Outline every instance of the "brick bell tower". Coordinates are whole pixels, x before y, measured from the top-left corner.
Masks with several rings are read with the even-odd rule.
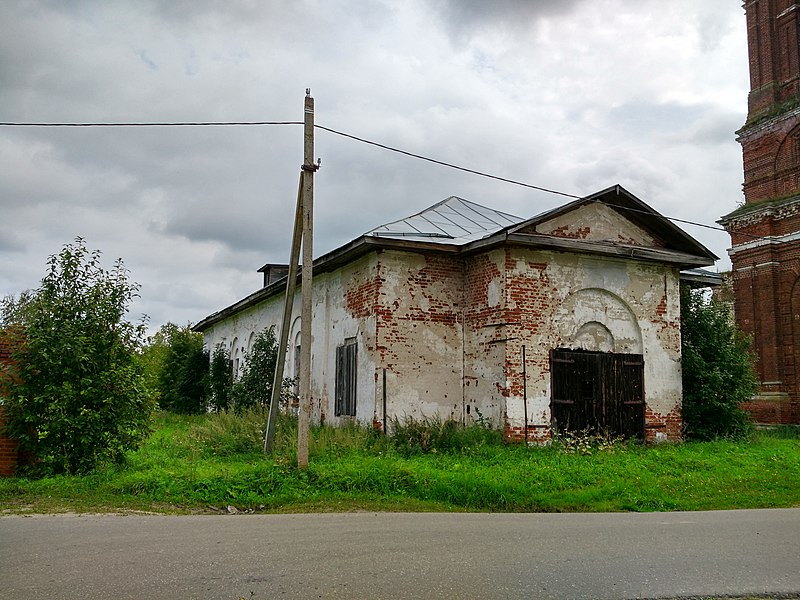
[[[750,77],[747,121],[737,134],[743,149],[745,203],[720,220],[732,238],[731,256],[736,318],[740,328],[753,337],[761,383],[761,393],[746,407],[760,423],[800,423],[800,48],[799,44],[800,4],[790,0],[746,0],[743,5],[746,13]]]

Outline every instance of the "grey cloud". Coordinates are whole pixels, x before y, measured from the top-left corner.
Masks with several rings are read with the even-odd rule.
[[[529,24],[539,18],[568,14],[586,0],[495,0],[488,2],[481,0],[431,0],[431,4],[438,12],[445,27],[449,29],[454,38],[462,38],[482,29],[497,27],[514,30]]]
[[[12,221],[7,221],[0,226],[0,252],[9,253],[18,253],[24,251],[25,247],[23,238],[18,232],[13,230],[15,223]]]
[[[725,0],[678,0],[648,36],[636,24],[653,25],[654,0],[601,4],[584,0],[471,2],[448,0],[350,2],[346,12],[331,3],[186,0],[34,2],[0,4],[0,120],[89,121],[300,120],[304,88],[311,87],[317,100],[317,123],[396,147],[506,177],[572,193],[588,193],[619,181],[647,201],[702,196],[709,211],[736,199],[742,162],[732,133],[741,123],[728,107],[746,103],[745,81],[723,88],[717,83],[747,67],[727,57],[731,36],[744,34],[741,9]],[[154,322],[196,320],[256,289],[260,264],[286,261],[302,152],[302,127],[0,130],[0,209],[0,295],[36,285],[46,257],[78,234],[109,256],[122,256],[143,290],[136,310],[149,313]],[[315,254],[329,251],[377,225],[409,215],[453,194],[525,217],[564,202],[562,198],[440,167],[318,131],[317,154],[323,161],[316,188]],[[703,21],[716,12],[729,25],[716,27]],[[710,51],[703,55],[697,36],[707,36]],[[617,42],[623,37],[636,47],[636,56]],[[697,212],[691,202],[682,211]]]
[[[705,115],[712,107],[699,105],[681,105],[673,102],[665,103],[643,102],[629,102],[614,108],[608,112],[609,123],[614,130],[623,129],[629,134],[648,135],[660,135],[685,130],[699,118]]]
[[[695,123],[695,128],[690,137],[691,142],[702,145],[713,145],[726,144],[735,138],[735,131],[743,125],[745,116],[743,112],[724,112],[711,108],[702,119]]]

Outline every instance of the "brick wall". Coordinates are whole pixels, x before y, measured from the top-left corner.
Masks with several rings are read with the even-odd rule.
[[[648,443],[660,442],[669,440],[674,441],[682,439],[682,428],[683,424],[681,407],[679,406],[668,413],[664,415],[654,412],[650,407],[646,407],[645,412],[645,438]]]
[[[0,477],[13,477],[17,462],[17,443],[13,440],[3,435],[2,430],[6,422],[6,418],[4,408],[2,404],[2,397],[5,391],[0,380]],[[0,337],[0,364],[10,364],[11,360],[9,348]]]
[[[506,330],[505,313],[506,280],[503,269],[505,254],[501,248],[489,252],[467,257],[464,261],[464,386],[465,422],[472,423],[478,414],[496,424],[502,423],[505,408],[506,378],[504,367]]]
[[[528,441],[537,442],[551,438],[551,377],[549,349],[568,348],[625,354],[646,354],[644,377],[648,439],[663,439],[677,441],[681,439],[680,341],[677,272],[665,267],[629,261],[511,247],[506,247],[503,265],[504,309],[499,317],[504,327],[492,328],[506,341],[502,344],[505,387],[502,391],[505,402],[504,427],[507,440],[523,441],[525,433],[523,396],[527,396]],[[522,365],[522,345],[526,346],[525,380]]]
[[[737,323],[743,332],[752,337],[754,349],[758,357],[757,372],[762,385],[759,395],[744,406],[760,424],[800,423],[800,240],[777,243],[767,243],[735,252],[732,258],[734,269],[732,275]],[[785,231],[790,223],[769,223],[776,220],[774,215],[767,215],[762,220],[740,226],[737,232],[741,239],[767,229]]]
[[[743,147],[744,191],[746,202],[755,203],[777,198],[790,196],[800,191],[800,168],[797,158],[800,147],[800,132],[797,116],[793,112],[790,118],[782,118],[755,128],[743,131],[739,139]]]
[[[798,94],[798,81],[796,77],[799,68],[798,61],[798,16],[796,10],[787,10],[794,4],[794,0],[768,0],[757,2],[745,2],[749,54],[750,85],[751,89],[748,100],[748,121],[769,112],[776,103],[781,103]]]
[[[369,292],[365,294],[375,306],[376,347],[379,354],[378,370],[387,369],[387,413],[401,418],[410,417],[419,419],[437,414],[444,419],[464,420],[463,369],[463,261],[460,257],[443,254],[421,254],[406,252],[385,251],[380,254],[374,283],[367,282]]]

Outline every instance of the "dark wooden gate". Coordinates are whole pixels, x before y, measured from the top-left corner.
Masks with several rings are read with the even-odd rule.
[[[551,381],[551,413],[554,432],[573,432],[588,431],[594,433],[602,433],[634,439],[644,440],[645,409],[643,377],[644,362],[641,354],[618,354],[565,349],[555,349],[550,351]]]

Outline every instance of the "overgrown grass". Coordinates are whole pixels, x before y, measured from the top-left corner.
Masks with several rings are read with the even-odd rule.
[[[667,511],[800,506],[800,434],[795,427],[761,432],[746,442],[723,441],[647,447],[617,443],[561,444],[538,448],[504,445],[498,433],[486,428],[464,429],[436,421],[395,423],[399,435],[391,439],[364,427],[313,429],[310,444],[310,465],[305,471],[295,468],[296,431],[290,418],[279,421],[273,455],[265,457],[261,452],[265,414],[253,411],[240,415],[225,414],[182,417],[162,413],[155,432],[139,450],[128,455],[123,465],[111,465],[84,477],[16,478],[0,480],[0,510],[45,512],[131,510],[190,512],[209,512],[233,506],[240,510],[283,512],[296,511],[396,510],[497,511]]]

